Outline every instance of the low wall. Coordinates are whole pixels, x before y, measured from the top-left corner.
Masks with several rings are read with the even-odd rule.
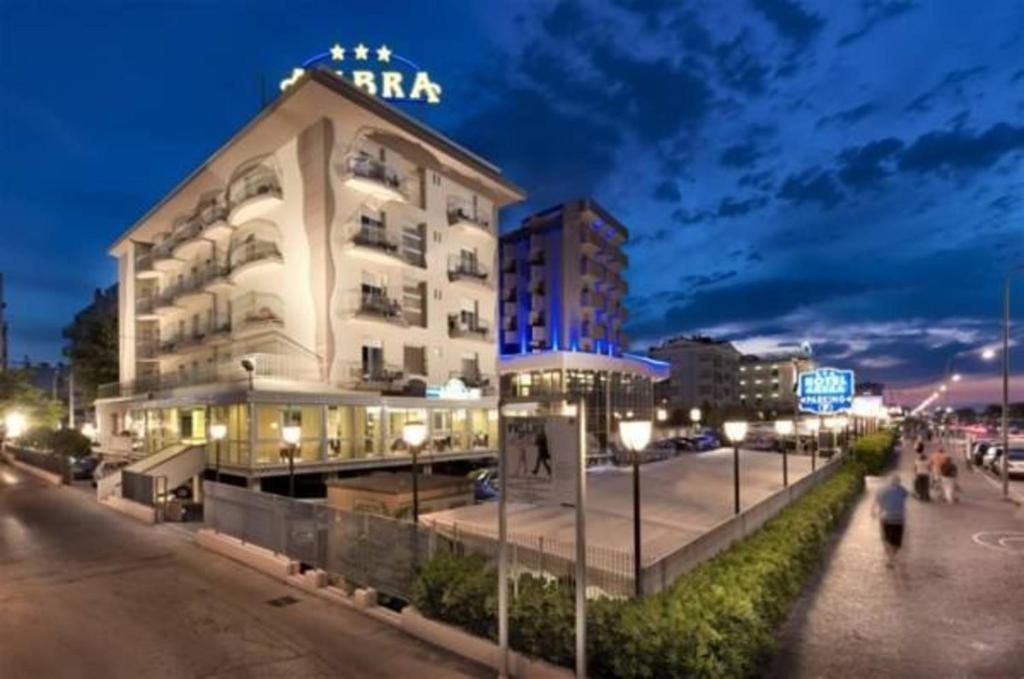
[[[196,540],[199,545],[272,576],[280,578],[286,578],[298,572],[298,564],[284,556],[255,545],[243,542],[231,536],[209,529],[202,529],[197,532]]]
[[[642,570],[642,592],[650,594],[667,589],[678,577],[721,552],[734,543],[750,535],[811,488],[830,477],[842,466],[842,459],[833,459],[821,467],[737,515],[723,521],[674,552]]]
[[[3,452],[3,456],[9,464],[49,484],[59,486],[64,484],[64,475],[28,463],[17,459],[15,450],[5,446]]]
[[[151,524],[156,523],[156,508],[140,504],[118,496],[113,495],[101,500],[101,503],[115,510],[132,517],[144,523]]]

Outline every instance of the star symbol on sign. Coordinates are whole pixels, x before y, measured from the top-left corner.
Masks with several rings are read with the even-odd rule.
[[[330,49],[331,59],[335,61],[340,61],[344,60],[345,53],[345,49],[337,43]]]
[[[362,42],[354,48],[355,58],[357,60],[367,60],[369,50]]]
[[[377,54],[377,58],[379,62],[390,62],[390,59],[392,52],[386,45],[382,45],[379,49],[376,50]]]

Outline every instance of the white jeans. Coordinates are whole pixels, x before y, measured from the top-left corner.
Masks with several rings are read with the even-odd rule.
[[[955,498],[955,486],[956,482],[955,478],[949,477],[942,477],[941,480],[943,495],[947,503],[953,503]]]

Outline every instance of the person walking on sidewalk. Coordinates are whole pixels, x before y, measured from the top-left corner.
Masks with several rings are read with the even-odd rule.
[[[930,464],[923,452],[919,452],[914,461],[914,468],[915,476],[914,483],[915,493],[918,499],[922,501],[930,501]]]
[[[938,447],[929,455],[929,460],[932,485],[937,493],[941,492],[941,481],[942,475],[941,470],[943,466],[948,459],[947,455],[942,447]]]
[[[940,475],[940,480],[943,496],[947,503],[952,504],[957,501],[956,495],[958,470],[957,465],[951,457],[947,456],[941,464],[939,471]]]
[[[902,545],[905,526],[906,500],[909,494],[901,484],[899,473],[892,473],[888,485],[877,492],[872,509],[872,517],[880,517],[881,534],[886,555],[886,568],[893,568],[896,556]]]

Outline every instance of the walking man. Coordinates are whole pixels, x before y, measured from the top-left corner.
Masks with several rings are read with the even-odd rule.
[[[901,484],[899,474],[893,473],[887,486],[878,491],[872,509],[872,516],[880,518],[881,533],[886,556],[886,568],[893,568],[896,556],[902,545],[905,525],[905,510],[908,493]]]

